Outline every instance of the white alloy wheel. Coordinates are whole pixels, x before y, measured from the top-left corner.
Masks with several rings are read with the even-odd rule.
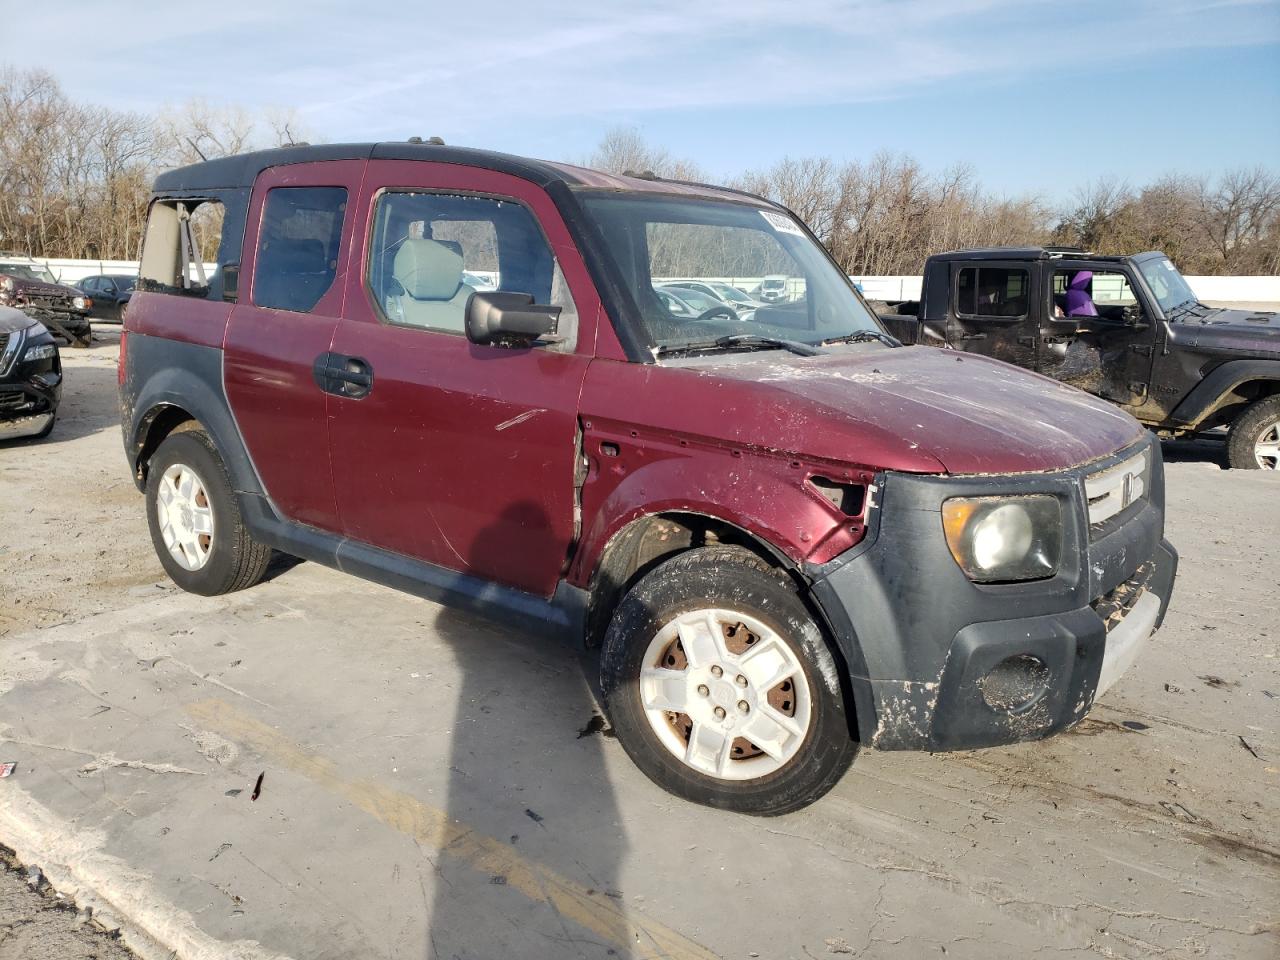
[[[209,560],[214,534],[214,518],[203,479],[190,467],[181,463],[174,463],[166,469],[160,479],[156,492],[156,513],[164,545],[179,564],[188,571],[201,570]]]
[[[640,699],[649,724],[666,749],[686,765],[706,775],[729,781],[751,780],[771,774],[786,765],[803,746],[811,724],[813,697],[798,655],[773,629],[756,619],[729,609],[711,608],[681,614],[658,631],[645,652],[640,678]]]
[[[1255,443],[1254,453],[1259,469],[1280,470],[1280,420],[1276,420],[1264,427]]]

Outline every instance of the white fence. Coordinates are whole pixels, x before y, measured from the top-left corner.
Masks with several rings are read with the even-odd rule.
[[[42,261],[60,282],[74,285],[87,277],[99,274],[134,275],[138,274],[138,261],[100,260],[46,259]]]
[[[1187,276],[1187,280],[1198,297],[1207,301],[1232,302],[1280,302],[1280,276]],[[138,267],[137,261],[48,259],[43,261],[61,282],[73,284],[95,274],[121,274],[136,275]],[[852,280],[860,284],[866,298],[878,300],[910,300],[919,298],[922,278],[917,275],[897,276],[853,276]],[[736,285],[748,290],[758,284],[761,278],[730,278]],[[211,274],[215,265],[209,264],[205,266]]]

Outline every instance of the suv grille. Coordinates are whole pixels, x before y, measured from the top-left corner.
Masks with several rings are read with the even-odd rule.
[[[1154,562],[1148,561],[1137,568],[1129,579],[1121,583],[1108,593],[1096,598],[1091,605],[1096,613],[1105,622],[1108,632],[1129,613],[1146,591],[1146,585],[1154,569]]]
[[[15,360],[17,352],[21,345],[22,337],[21,330],[7,334],[0,334],[0,376],[7,376]]]
[[[1144,449],[1137,454],[1117,464],[1086,476],[1084,482],[1091,533],[1096,534],[1103,525],[1129,507],[1147,498],[1150,485],[1151,457],[1149,449]]]
[[[72,298],[67,296],[51,295],[36,295],[27,297],[27,302],[34,307],[51,310],[67,310],[71,308],[71,304]]]

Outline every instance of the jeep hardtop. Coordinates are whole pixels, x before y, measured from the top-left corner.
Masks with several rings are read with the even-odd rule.
[[[1073,247],[965,249],[931,256],[926,262],[921,300],[895,303],[882,316],[889,330],[906,343],[940,345],[997,358],[1042,373],[1115,403],[1163,437],[1187,437],[1227,426],[1227,458],[1233,468],[1280,469],[1280,315],[1274,312],[1210,307],[1200,302],[1168,257],[1156,251],[1130,256],[1101,256]]]
[[[987,358],[898,344],[804,225],[778,204],[736,190],[600,171],[415,141],[284,148],[205,162],[159,176],[151,203],[137,291],[125,316],[119,369],[124,442],[161,562],[176,584],[205,595],[249,587],[261,578],[274,549],[524,627],[540,627],[599,647],[604,707],[624,749],[654,782],[697,803],[776,815],[808,804],[834,786],[860,747],[957,750],[1043,737],[1075,725],[1128,666],[1165,616],[1178,558],[1165,539],[1160,448],[1130,415],[1081,392]],[[654,286],[675,277],[746,285],[782,276],[788,296],[741,314],[725,303],[692,317],[671,314]]]

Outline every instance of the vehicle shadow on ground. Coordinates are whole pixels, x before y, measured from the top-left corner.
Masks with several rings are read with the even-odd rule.
[[[502,848],[475,861],[466,854],[437,859],[434,900],[429,919],[431,958],[476,957],[633,957],[637,936],[626,914],[619,880],[627,847],[616,799],[605,765],[603,729],[588,673],[592,658],[576,649],[569,638],[543,637],[447,607],[436,617],[435,628],[455,656],[460,680],[450,749],[447,812],[451,820],[499,841]],[[469,554],[473,561],[510,548],[500,530],[513,522],[545,529],[545,515],[537,505],[526,503],[509,507],[501,522],[479,536]]]
[[[1223,469],[1229,469],[1224,435],[1222,439],[1214,438],[1196,438],[1173,440],[1161,440],[1161,449],[1164,462],[1197,462],[1217,465]]]

